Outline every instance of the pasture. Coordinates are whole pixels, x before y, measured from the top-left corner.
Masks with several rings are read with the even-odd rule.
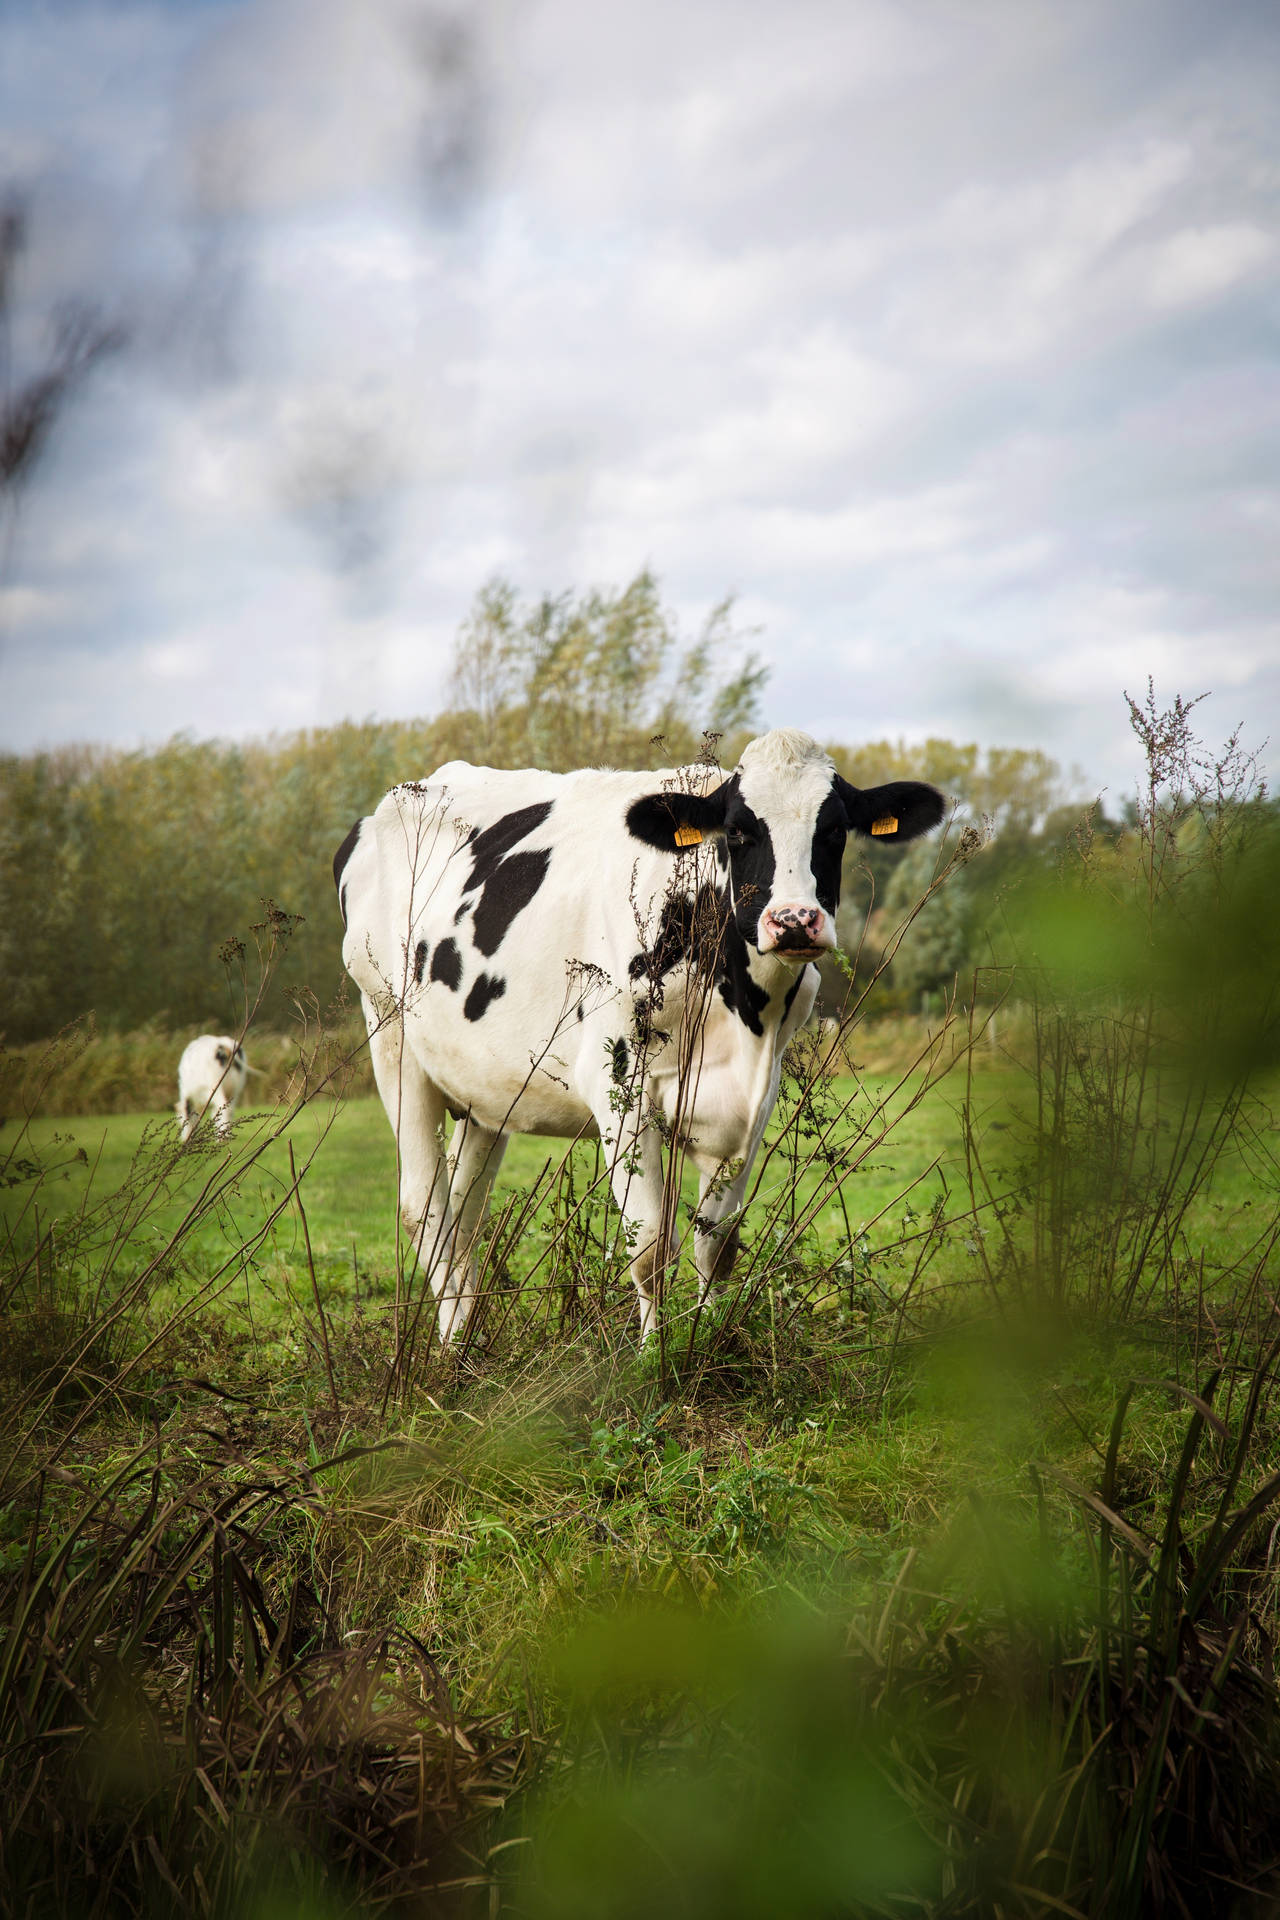
[[[291,1192],[290,1145],[318,1273],[326,1301],[393,1292],[399,1245],[395,1205],[395,1145],[382,1107],[375,1095],[317,1103],[280,1127],[271,1111],[245,1111],[235,1128],[240,1157],[252,1162],[236,1184],[236,1204],[199,1218],[182,1242],[191,1270],[211,1270],[240,1241],[253,1240]],[[926,1212],[940,1194],[963,1184],[963,1159],[955,1101],[964,1090],[944,1080],[899,1119],[896,1075],[834,1078],[824,1090],[825,1104],[840,1116],[831,1151],[844,1159],[861,1132],[860,1147],[873,1143],[893,1121],[892,1135],[857,1165],[843,1188],[845,1205],[823,1206],[813,1220],[813,1245],[827,1251],[863,1234],[869,1221],[901,1222],[904,1206]],[[155,1190],[145,1212],[145,1235],[173,1234],[187,1215],[218,1159],[218,1146],[207,1126],[191,1155],[172,1156],[169,1116],[150,1113],[73,1116],[33,1121],[26,1138],[35,1158],[61,1169],[42,1189],[41,1206],[46,1221],[69,1218],[115,1193],[149,1163]],[[592,1195],[604,1193],[599,1146],[517,1136],[510,1141],[495,1188],[495,1212],[540,1181],[549,1187],[561,1176]],[[776,1124],[770,1133],[776,1149],[754,1204],[767,1216],[790,1216],[814,1200],[821,1177],[807,1162],[808,1139]],[[284,1275],[304,1260],[299,1209],[291,1205],[268,1230],[256,1271],[270,1321],[273,1271]],[[526,1238],[514,1251],[513,1276],[525,1280],[531,1256]],[[12,1219],[26,1197],[15,1186],[5,1196],[0,1218]]]
[[[366,1096],[269,1105],[183,1151],[165,1114],[68,1115],[3,1129],[6,1501],[1,1544],[14,1621],[0,1678],[3,1737],[42,1755],[3,1865],[14,1911],[297,1913],[709,1914],[1130,1912],[1139,1887],[1202,1883],[1222,1913],[1276,1802],[1266,1638],[1279,1624],[1272,1586],[1275,1129],[1267,1081],[1213,1138],[1169,1096],[1143,1116],[1148,1194],[1102,1188],[1080,1152],[1045,1160],[1046,1076],[1018,1045],[967,1049],[955,1031],[889,1070],[824,1077],[802,1048],[775,1115],[734,1288],[699,1315],[687,1273],[669,1290],[660,1342],[637,1353],[635,1308],[591,1143],[512,1142],[496,1190],[483,1307],[460,1350],[441,1356],[396,1225],[394,1148],[379,1102]],[[1082,1284],[1064,1290],[1039,1242],[1070,1235],[1085,1176],[1100,1231],[1075,1249]]]

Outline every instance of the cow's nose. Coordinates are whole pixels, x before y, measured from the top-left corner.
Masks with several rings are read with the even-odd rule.
[[[761,916],[759,945],[762,951],[776,951],[781,958],[791,953],[806,957],[819,948],[828,948],[834,945],[834,936],[826,916],[819,907],[783,906],[768,908]]]

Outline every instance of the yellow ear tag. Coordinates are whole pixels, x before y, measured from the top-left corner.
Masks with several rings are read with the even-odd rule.
[[[676,827],[674,837],[676,846],[681,848],[701,843],[703,836],[700,830],[692,826],[686,825]]]
[[[874,821],[871,827],[871,835],[880,836],[891,834],[898,830],[898,819],[890,814]]]

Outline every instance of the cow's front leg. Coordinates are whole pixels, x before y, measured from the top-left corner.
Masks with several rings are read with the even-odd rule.
[[[776,1061],[768,1092],[753,1123],[741,1161],[710,1166],[699,1158],[700,1186],[695,1228],[695,1257],[699,1279],[699,1298],[701,1302],[729,1283],[739,1246],[739,1227],[754,1164],[777,1093],[779,1069]]]
[[[443,1345],[463,1329],[472,1309],[477,1289],[476,1243],[486,1212],[490,1192],[507,1144],[507,1135],[484,1128],[469,1115],[456,1123],[448,1155],[449,1201],[454,1223],[453,1257],[438,1293],[440,1304],[440,1336]]]
[[[702,1173],[695,1222],[695,1258],[699,1282],[699,1300],[704,1301],[712,1294],[726,1286],[731,1276],[739,1245],[739,1225],[749,1169],[744,1168],[731,1178],[727,1168]]]

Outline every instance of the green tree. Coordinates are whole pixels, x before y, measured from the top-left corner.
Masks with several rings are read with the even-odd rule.
[[[449,691],[454,705],[441,724],[457,741],[460,756],[485,764],[543,766],[557,771],[580,765],[647,766],[654,762],[656,736],[661,738],[669,760],[694,758],[705,730],[717,732],[736,744],[756,724],[758,700],[768,672],[753,655],[733,661],[741,639],[733,624],[731,599],[714,608],[695,639],[682,642],[675,616],[662,606],[657,579],[646,569],[622,589],[596,589],[523,603],[511,583],[497,578],[484,586],[458,634]]]
[[[754,727],[765,675],[723,601],[692,639],[683,636],[648,571],[625,586],[526,602],[507,581],[483,587],[457,636],[448,710],[431,718],[344,724],[236,745],[180,737],[146,753],[82,748],[0,759],[0,1016],[9,1041],[40,1040],[91,1009],[104,1027],[225,1028],[240,1018],[244,989],[219,956],[229,938],[245,941],[254,986],[254,929],[269,899],[300,919],[274,971],[259,1023],[284,1028],[303,996],[327,1006],[344,986],[331,857],[348,829],[395,781],[422,777],[452,757],[500,765],[649,767],[696,758],[705,728],[722,733],[720,760],[731,765]],[[982,930],[1005,889],[1064,858],[1081,811],[1060,804],[1057,769],[1044,755],[932,739],[917,747],[888,743],[831,749],[840,771],[863,787],[896,777],[926,777],[956,798],[963,811],[995,817],[995,840],[931,900],[894,966],[900,986],[934,986],[987,951]],[[927,885],[938,850],[932,841],[907,853],[860,841],[847,862],[839,935],[853,949],[874,900],[871,946]]]
[[[962,978],[970,969],[974,931],[975,890],[967,867],[958,867],[946,874],[918,912],[892,963],[893,986],[910,994],[949,988],[958,975]],[[928,892],[942,865],[937,845],[923,840],[902,853],[885,892],[880,932],[886,940]]]

